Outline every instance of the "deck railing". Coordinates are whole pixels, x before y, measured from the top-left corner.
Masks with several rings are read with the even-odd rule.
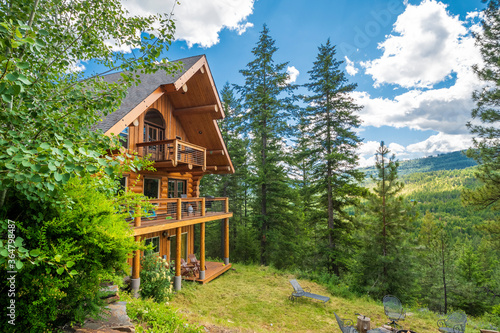
[[[196,217],[203,217],[213,213],[229,213],[229,201],[227,197],[211,198],[179,198],[157,199],[152,199],[148,201],[154,205],[154,210],[148,211],[141,211],[140,219],[144,221],[161,219],[170,220],[179,220]],[[138,214],[133,214],[137,217]],[[138,221],[136,220],[136,225]]]
[[[174,167],[180,164],[184,164],[206,168],[206,148],[177,139],[168,140],[145,142],[136,144],[136,150],[140,156],[149,156],[150,159],[156,162],[164,162],[169,163]]]

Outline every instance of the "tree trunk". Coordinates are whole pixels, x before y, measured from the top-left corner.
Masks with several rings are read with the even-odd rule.
[[[447,314],[447,287],[446,282],[445,257],[444,244],[444,240],[442,239],[441,238],[442,257],[442,272],[444,292],[444,313]]]

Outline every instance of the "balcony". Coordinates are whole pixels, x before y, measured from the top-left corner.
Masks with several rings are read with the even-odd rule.
[[[140,209],[136,211],[141,211],[140,217],[136,212],[130,222],[134,230],[134,236],[137,236],[160,231],[206,222],[232,217],[233,213],[229,211],[228,198],[222,197],[220,198],[181,198],[155,199],[149,200],[156,208],[152,211],[145,212]]]
[[[146,157],[155,162],[154,167],[157,168],[175,168],[184,165],[187,170],[200,169],[205,172],[206,168],[206,148],[178,139],[146,142],[136,144],[136,151],[141,156]]]

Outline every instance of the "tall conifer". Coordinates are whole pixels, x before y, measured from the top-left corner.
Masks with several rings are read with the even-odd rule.
[[[290,201],[287,197],[290,191],[284,161],[285,138],[289,135],[290,131],[287,121],[293,108],[292,100],[289,96],[294,87],[288,83],[289,76],[286,71],[288,63],[275,63],[273,57],[277,49],[275,42],[269,35],[269,30],[265,24],[258,42],[252,51],[254,58],[241,72],[245,80],[244,86],[237,87],[243,100],[243,106],[246,111],[244,115],[246,133],[251,139],[250,146],[252,155],[251,164],[252,171],[251,180],[254,186],[253,190],[256,197],[254,214],[255,218],[255,224],[259,232],[260,246],[260,264],[268,264],[270,257],[269,245],[276,246],[280,240],[279,233],[280,224],[286,221],[289,210]],[[270,238],[275,242],[271,244]]]
[[[500,85],[500,43],[500,0],[490,0],[488,6],[484,12],[483,30],[475,35],[484,63],[483,67],[475,66],[474,70],[478,76],[486,85],[482,90],[474,92],[473,97],[476,103],[476,107],[472,112],[472,121],[467,124],[472,133],[476,136],[474,140],[474,147],[468,153],[469,157],[474,157],[480,165],[476,176],[483,185],[475,190],[468,190],[464,192],[464,200],[468,203],[484,208],[500,209]],[[496,223],[492,225],[491,231],[495,236],[500,243],[500,222],[498,218]]]
[[[345,73],[340,67],[344,61],[337,61],[335,48],[328,39],[325,45],[321,45],[312,69],[308,72],[310,76],[309,82],[305,85],[311,94],[303,99],[309,104],[305,111],[304,116],[308,123],[308,129],[312,133],[310,154],[315,157],[314,170],[316,192],[323,194],[324,217],[327,221],[327,237],[328,241],[326,254],[328,271],[339,275],[341,267],[346,267],[353,241],[351,234],[354,229],[350,216],[344,211],[346,207],[355,203],[356,197],[364,192],[359,184],[364,174],[357,170],[358,160],[356,149],[361,140],[354,131],[361,124],[357,112],[361,107],[355,103],[350,95],[356,88],[356,84],[348,83]]]

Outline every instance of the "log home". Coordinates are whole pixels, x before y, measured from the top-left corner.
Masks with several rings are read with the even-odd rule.
[[[202,55],[179,60],[183,69],[168,77],[163,70],[153,74],[141,74],[141,84],[129,88],[119,110],[108,115],[98,126],[106,135],[118,135],[125,149],[154,160],[155,172],[128,173],[122,180],[122,185],[129,191],[144,194],[156,207],[155,212],[144,212],[142,217],[135,216],[131,224],[136,240],[143,240],[154,245],[154,251],[169,261],[175,261],[174,289],[179,290],[181,286],[181,259],[188,260],[188,255],[194,253],[195,246],[194,227],[199,224],[199,272],[190,278],[205,283],[227,271],[232,266],[229,262],[229,219],[232,215],[227,198],[200,197],[199,184],[204,174],[211,173],[233,173],[234,169],[217,123],[224,115],[220,100],[206,58]],[[225,232],[224,249],[224,263],[205,262],[205,223],[223,219]],[[132,267],[132,287],[136,292],[139,288],[140,258],[142,254],[137,251],[129,263]],[[116,82],[120,80],[120,73],[103,76],[107,82]]]

